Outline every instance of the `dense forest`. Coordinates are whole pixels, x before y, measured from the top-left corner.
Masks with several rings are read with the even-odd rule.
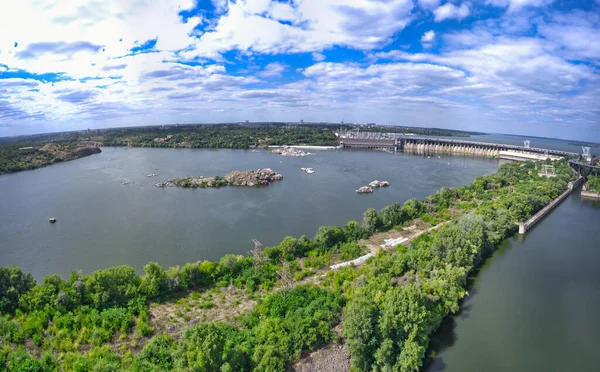
[[[336,145],[335,128],[329,126],[315,125],[294,126],[282,125],[264,125],[256,126],[230,124],[224,125],[172,126],[163,128],[159,127],[151,127],[107,130],[100,135],[105,146],[161,147],[206,148],[221,148],[244,149],[255,147],[273,145]]]
[[[31,144],[27,143],[4,145],[0,145],[0,175],[20,171],[34,169],[42,167],[59,162],[77,159],[82,157],[101,152],[100,148],[80,145],[79,143],[68,142],[66,143],[53,143],[44,145],[36,143]]]
[[[332,342],[347,342],[353,371],[418,371],[426,354],[430,337],[447,314],[458,312],[460,301],[466,294],[466,279],[496,248],[501,241],[515,232],[515,222],[524,221],[564,191],[575,176],[566,161],[555,162],[557,177],[547,179],[539,176],[536,163],[511,163],[500,166],[497,173],[479,177],[469,186],[442,189],[423,201],[412,200],[365,211],[362,223],[351,221],[342,227],[322,226],[313,239],[287,237],[277,246],[256,249],[246,256],[227,254],[219,262],[201,261],[166,270],[156,263],[147,264],[141,277],[129,266],[120,266],[96,271],[89,276],[75,271],[66,280],[57,275],[46,276],[40,284],[16,267],[0,267],[0,371],[111,371],[116,370],[149,371],[177,370],[190,371],[282,371],[306,352]],[[381,250],[364,265],[327,271],[331,262],[352,259],[365,253],[364,239],[380,232],[403,229],[416,223],[438,227],[420,235],[407,246],[399,245],[391,251]],[[217,312],[220,318],[191,319],[187,314],[198,309],[208,312],[231,291],[243,293],[253,306],[222,318],[221,313],[244,306],[238,297]],[[175,306],[179,315],[169,314],[167,330],[182,327],[183,332],[168,333],[160,323],[160,311]],[[333,330],[342,328],[341,336]]]

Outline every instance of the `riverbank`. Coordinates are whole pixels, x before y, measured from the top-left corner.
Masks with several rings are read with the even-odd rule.
[[[371,370],[376,365],[413,371],[420,366],[431,333],[446,315],[457,311],[459,301],[466,293],[464,288],[467,275],[481,263],[481,258],[496,248],[499,242],[515,230],[514,221],[529,213],[523,207],[531,207],[531,214],[544,207],[542,200],[555,198],[565,187],[572,174],[567,164],[556,164],[557,177],[551,180],[537,178],[533,164],[502,164],[497,174],[480,177],[469,186],[442,190],[423,201],[410,200],[403,204],[392,204],[379,211],[370,209],[365,212],[363,223],[350,222],[343,227],[327,226],[321,228],[314,238],[286,238],[279,245],[259,250],[247,256],[226,255],[218,262],[200,262],[166,270],[155,264],[146,265],[144,277],[137,276],[133,269],[123,266],[97,271],[91,276],[76,274],[67,281],[51,279],[36,287],[23,275],[10,275],[11,280],[27,280],[26,284],[12,283],[19,291],[3,310],[11,324],[28,324],[26,333],[8,341],[12,347],[33,340],[28,348],[37,354],[46,351],[51,359],[63,352],[59,363],[64,366],[76,359],[93,367],[98,362],[85,352],[92,346],[113,345],[112,350],[103,351],[117,368],[130,368],[138,363],[148,363],[144,369],[157,368],[167,360],[190,363],[185,356],[200,350],[202,344],[214,336],[219,341],[213,344],[220,355],[238,355],[234,358],[215,359],[217,369],[236,359],[235,370],[264,370],[265,364],[279,366],[274,370],[284,370],[286,364],[298,359],[303,352],[314,350],[335,338],[331,330],[341,320],[342,308],[345,314],[342,335],[346,339],[354,369]],[[407,246],[396,246],[396,254],[381,252],[358,268],[348,267],[330,272],[312,286],[296,285],[333,261],[356,258],[364,252],[357,241],[377,233],[413,226],[419,220],[437,223],[452,220],[438,229],[422,234]],[[253,297],[256,292],[266,294],[252,311],[213,322],[201,316],[196,320],[185,316],[192,308],[211,309],[218,305],[214,297],[225,297],[223,289],[233,286]],[[174,338],[153,334],[155,326],[148,309],[163,301],[179,303],[181,298],[185,298],[178,310],[191,331]],[[164,352],[159,360],[149,361],[143,356],[159,346]],[[78,323],[66,330],[63,319],[72,317],[71,312],[77,312]],[[101,316],[119,321],[92,323],[93,310]],[[251,336],[253,341],[242,349],[229,349]],[[32,358],[10,352],[6,358]],[[135,353],[129,359],[122,356],[125,349]],[[232,298],[230,304],[243,304],[241,298]],[[51,343],[59,332],[62,344]],[[298,339],[298,343],[291,344],[277,340]],[[78,298],[78,288],[85,291],[86,296]],[[382,324],[382,327],[365,327],[364,324]],[[277,353],[261,352],[276,347]],[[181,321],[172,321],[175,328],[180,327]],[[19,307],[20,313],[12,316],[15,307]],[[407,329],[411,332],[399,333],[397,329]],[[147,344],[139,355],[140,345]],[[382,352],[391,345],[389,353]],[[39,297],[48,292],[50,297]]]
[[[19,144],[15,145],[8,145],[0,146],[0,175],[10,173],[41,168],[55,163],[69,161],[96,154],[101,153],[101,149],[97,146],[80,143],[49,143],[47,144],[37,144],[29,146]]]
[[[569,182],[567,190],[566,190],[555,199],[553,200],[547,205],[526,221],[521,223],[516,223],[519,227],[519,234],[524,234],[532,228],[537,223],[541,220],[548,214],[568,196],[572,193],[572,191],[580,186],[583,182],[584,178],[580,176],[578,179],[572,182]]]

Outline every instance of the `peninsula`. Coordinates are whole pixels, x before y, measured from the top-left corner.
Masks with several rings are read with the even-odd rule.
[[[17,144],[0,146],[0,175],[2,174],[34,169],[42,167],[59,162],[68,161],[95,154],[100,153],[101,149],[93,143],[78,142],[76,143],[59,143],[37,144]]]

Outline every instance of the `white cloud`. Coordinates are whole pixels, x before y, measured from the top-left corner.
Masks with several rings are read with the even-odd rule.
[[[181,24],[178,12],[192,7],[197,0],[137,0],[83,1],[76,6],[70,1],[44,1],[44,8],[32,0],[0,4],[0,24],[11,32],[0,32],[0,70],[25,70],[32,74],[63,73],[72,79],[52,83],[26,79],[0,79],[0,135],[10,134],[6,125],[23,126],[34,129],[10,129],[17,132],[51,130],[118,125],[160,124],[167,122],[266,120],[366,121],[427,125],[440,120],[444,125],[473,129],[486,125],[503,131],[520,130],[524,124],[536,128],[541,134],[570,125],[597,138],[600,121],[600,79],[598,71],[600,44],[595,36],[600,28],[600,15],[581,11],[566,13],[532,9],[548,2],[493,0],[510,10],[499,16],[439,31],[427,11],[433,10],[435,21],[463,19],[470,14],[472,3],[420,0],[416,13],[411,0],[308,0],[289,2],[254,0],[211,0],[216,7],[214,20],[196,16]],[[389,45],[394,38],[398,49],[345,63],[325,62],[324,50],[337,45],[365,52]],[[281,52],[310,53],[313,62],[308,68],[274,62],[266,65],[259,53],[272,54]],[[408,46],[420,43],[426,48],[436,43],[441,53],[408,53]],[[399,31],[411,22],[417,22],[417,14],[427,18],[415,26],[422,34],[413,37]],[[131,49],[156,38],[154,52],[131,55]],[[335,49],[326,53],[330,60],[345,60],[336,58]],[[233,51],[236,57],[225,60],[222,53]],[[293,64],[293,58],[269,59]],[[532,8],[516,14],[514,9]],[[256,87],[266,83],[269,89]],[[517,123],[510,129],[506,123]]]
[[[519,11],[527,7],[541,7],[546,6],[551,4],[556,0],[486,0],[486,4],[488,4],[500,7],[508,7],[509,12],[514,12]]]
[[[326,59],[326,57],[325,55],[321,53],[313,52],[312,54],[312,58],[313,60],[318,62],[322,61]]]
[[[271,77],[276,77],[281,76],[281,75],[287,68],[287,66],[277,62],[273,62],[265,66],[264,70],[259,73],[259,76],[266,78]]]
[[[0,32],[0,52],[2,63],[13,69],[22,69],[35,73],[58,72],[67,72],[74,78],[110,75],[101,68],[115,58],[128,54],[130,49],[149,40],[157,39],[156,50],[175,51],[191,46],[195,40],[190,35],[194,27],[202,20],[198,17],[191,17],[186,24],[180,22],[178,11],[194,6],[194,0],[158,0],[146,3],[117,0],[98,1],[92,0],[77,2],[77,7],[70,1],[45,1],[42,7],[38,1],[28,0],[0,4],[0,25],[11,32]],[[28,58],[23,53],[33,49],[47,51]]]
[[[418,0],[420,7],[426,10],[430,10],[436,8],[440,5],[441,0]]]
[[[470,3],[462,3],[459,8],[452,3],[448,2],[443,5],[439,7],[434,10],[435,20],[436,22],[440,22],[449,19],[456,19],[459,21],[469,16],[470,12]]]
[[[433,42],[435,38],[435,32],[432,30],[425,32],[422,36],[420,40],[424,47],[430,47]]]
[[[412,20],[411,13],[413,6],[412,0],[367,1],[325,0],[306,0],[295,3],[261,1],[240,1],[229,4],[228,12],[220,18],[213,29],[206,32],[195,42],[194,49],[184,53],[186,57],[204,56],[213,57],[228,50],[253,51],[263,53],[302,52],[318,52],[335,45],[352,47],[358,49],[369,49],[381,46],[389,42],[390,37],[402,29]]]

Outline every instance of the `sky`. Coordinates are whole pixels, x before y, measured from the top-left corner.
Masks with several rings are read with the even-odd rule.
[[[374,122],[378,124],[434,127],[600,141],[600,0],[278,0],[21,0],[0,2],[0,136],[80,129],[157,124],[262,121]]]

